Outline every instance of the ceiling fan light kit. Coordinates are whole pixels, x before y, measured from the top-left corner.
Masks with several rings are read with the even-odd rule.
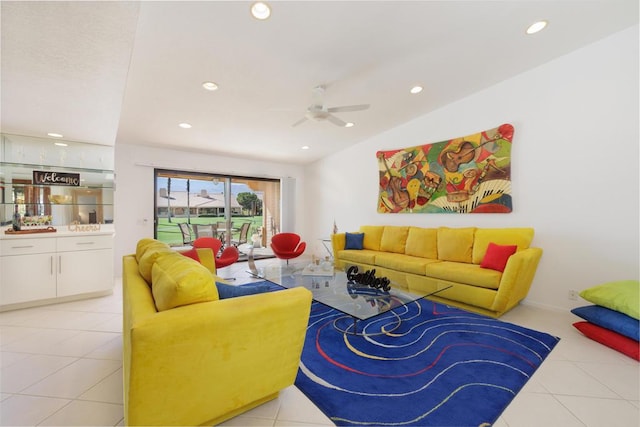
[[[323,99],[325,90],[325,86],[318,86],[313,89],[312,94],[314,103],[310,106],[307,109],[304,117],[293,124],[292,126],[295,127],[303,123],[308,120],[319,121],[328,121],[337,126],[344,127],[351,127],[355,124],[351,122],[346,122],[331,113],[342,112],[349,112],[360,111],[368,109],[371,105],[367,104],[354,105],[335,107],[327,107],[324,103]]]

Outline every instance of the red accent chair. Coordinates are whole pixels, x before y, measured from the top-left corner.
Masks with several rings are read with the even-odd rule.
[[[215,259],[216,269],[219,269],[230,265],[239,260],[239,253],[238,249],[232,246],[226,247],[220,254],[220,250],[223,244],[219,239],[211,237],[201,237],[196,239],[193,243],[193,248],[209,248],[213,251]]]
[[[294,233],[280,233],[274,235],[271,240],[271,248],[277,258],[286,260],[288,265],[288,260],[295,258],[303,254],[303,253],[306,248],[306,242],[301,242],[300,236]]]

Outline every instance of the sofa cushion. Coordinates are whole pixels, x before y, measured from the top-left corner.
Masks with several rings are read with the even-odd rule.
[[[144,238],[139,240],[136,247],[136,261],[139,262],[142,257],[147,250],[153,247],[158,248],[170,248],[166,243],[153,239],[149,238]]]
[[[474,238],[472,261],[475,264],[480,264],[484,258],[489,243],[494,243],[500,245],[517,245],[519,251],[529,248],[534,235],[534,228],[478,228],[475,233]]]
[[[381,252],[368,250],[364,250],[347,250],[339,251],[338,255],[339,259],[344,261],[348,263],[349,262],[360,263],[365,264],[374,265],[376,255]]]
[[[174,252],[157,258],[152,268],[152,292],[157,310],[162,311],[190,304],[218,300],[218,293],[213,276],[206,268],[194,260]]]
[[[445,261],[449,261],[467,263],[471,263],[472,257],[472,251],[474,239],[475,227],[463,228],[454,228],[440,227],[437,231],[437,241],[438,259]]]
[[[484,257],[480,265],[481,268],[492,269],[503,273],[510,256],[514,254],[517,250],[517,245],[498,245],[490,242],[489,244]]]
[[[385,226],[360,226],[360,232],[364,233],[363,248],[376,251],[380,251],[380,246],[382,234]]]
[[[636,280],[620,280],[599,285],[583,290],[579,295],[586,300],[590,302],[625,314],[636,319],[640,319],[640,308],[638,303],[640,295],[640,283]]]
[[[405,248],[405,254],[413,256],[437,260],[438,259],[437,246],[437,229],[431,228],[409,227]]]
[[[170,254],[178,254],[167,246],[169,245],[152,245],[143,253],[138,264],[139,272],[140,274],[147,282],[150,286],[152,283],[152,268],[155,262],[161,257]]]
[[[381,252],[375,256],[375,265],[399,271],[420,275],[425,275],[427,264],[441,262],[441,261],[434,259],[430,259],[402,254],[390,253],[383,253]]]
[[[489,269],[483,269],[478,265],[467,263],[461,263],[444,261],[442,262],[431,263],[426,266],[426,275],[433,278],[466,284],[491,289],[498,289],[502,275],[500,272]]]
[[[403,254],[405,253],[405,248],[409,227],[405,226],[385,226],[382,234],[380,248],[381,251]]]
[[[363,250],[363,243],[364,233],[345,233],[345,244],[344,249]]]

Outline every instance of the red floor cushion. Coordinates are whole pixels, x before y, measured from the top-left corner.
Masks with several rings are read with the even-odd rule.
[[[586,336],[591,339],[620,352],[636,360],[640,361],[640,346],[639,342],[626,337],[618,333],[585,321],[581,321],[573,324],[576,328]]]

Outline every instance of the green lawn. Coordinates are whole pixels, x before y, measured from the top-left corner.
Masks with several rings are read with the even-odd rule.
[[[172,246],[179,246],[183,244],[182,235],[177,223],[187,223],[187,217],[181,217],[177,218],[175,216],[169,224],[168,218],[159,218],[158,223],[156,239],[164,242]],[[251,222],[251,226],[249,230],[249,240],[252,234],[256,233],[258,228],[262,226],[263,216],[256,216],[252,217],[234,217],[232,220],[233,227],[238,230],[243,222]],[[220,221],[224,221],[224,218],[212,217],[191,217],[188,223],[195,224],[213,224]],[[232,239],[237,239],[239,236],[239,231],[235,231],[232,235]]]

